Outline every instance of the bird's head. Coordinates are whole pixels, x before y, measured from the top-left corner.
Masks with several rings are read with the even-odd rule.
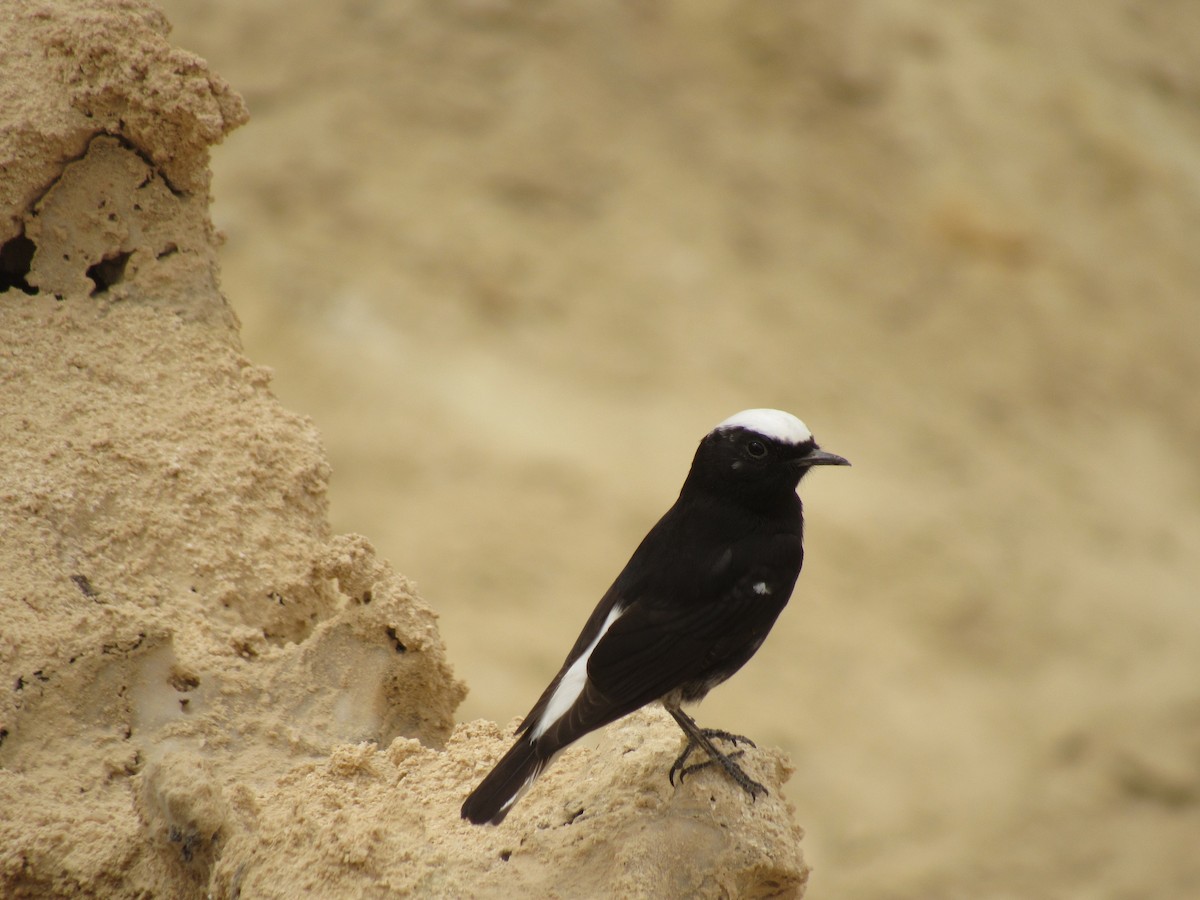
[[[815,465],[851,465],[845,458],[821,449],[808,428],[800,419],[784,411],[773,409],[749,409],[738,413],[720,423],[701,442],[693,462],[689,480],[720,490],[734,491],[745,496],[771,498],[795,490],[801,478]]]

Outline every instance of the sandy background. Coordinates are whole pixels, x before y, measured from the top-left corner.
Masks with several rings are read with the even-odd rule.
[[[809,558],[793,603],[754,662],[702,706],[700,719],[784,748],[796,768],[785,792],[804,828],[810,897],[1194,897],[1200,886],[1200,479],[1195,449],[1200,441],[1200,68],[1200,12],[1190,3],[887,3],[555,5],[228,2],[166,4],[175,43],[201,54],[243,94],[253,119],[214,154],[213,219],[228,239],[220,251],[221,285],[241,320],[246,356],[275,370],[273,389],[287,407],[311,416],[329,456],[332,532],[363,532],[434,608],[454,673],[471,687],[455,717],[505,722],[527,709],[635,543],[675,495],[698,437],[733,410],[765,404],[795,411],[854,469],[816,473],[806,488]],[[393,744],[375,779],[406,759]]]

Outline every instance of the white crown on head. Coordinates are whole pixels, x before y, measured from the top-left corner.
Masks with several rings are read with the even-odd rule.
[[[713,430],[717,431],[738,428],[742,428],[779,442],[794,445],[799,445],[812,440],[813,435],[803,421],[791,414],[777,409],[760,408],[740,411],[722,422]]]

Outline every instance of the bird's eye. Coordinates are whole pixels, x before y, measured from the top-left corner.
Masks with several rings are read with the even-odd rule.
[[[746,446],[747,451],[751,457],[758,459],[765,457],[767,453],[767,448],[761,441],[755,440],[751,440]]]

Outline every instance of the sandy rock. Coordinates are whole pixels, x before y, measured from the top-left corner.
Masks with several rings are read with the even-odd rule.
[[[313,891],[329,896],[382,897],[413,893],[426,896],[541,897],[624,896],[734,897],[801,896],[808,873],[799,849],[801,832],[778,788],[791,770],[779,752],[753,752],[748,766],[770,786],[771,795],[753,804],[716,773],[696,773],[678,790],[669,784],[665,773],[681,746],[678,730],[663,711],[643,710],[607,731],[595,749],[570,749],[499,827],[475,827],[457,818],[463,786],[475,782],[508,746],[510,731],[480,720],[458,726],[442,752],[401,737],[382,750],[371,744],[338,746],[327,758],[297,767],[257,798],[252,823],[225,847],[213,881],[218,896],[290,897]]]
[[[330,533],[326,493],[330,471],[312,423],[283,409],[269,391],[270,373],[241,356],[236,318],[218,289],[214,232],[208,217],[208,148],[246,118],[241,100],[198,59],[168,45],[166,20],[149,5],[123,0],[48,2],[1,8],[0,250],[0,392],[0,584],[4,605],[0,650],[0,891],[6,897],[105,896],[382,896],[394,891],[463,896],[632,894],[707,896],[800,896],[807,876],[797,827],[780,789],[790,770],[778,752],[753,751],[746,762],[772,794],[753,805],[713,773],[700,773],[676,791],[664,777],[681,738],[661,713],[645,712],[608,734],[597,748],[569,752],[502,828],[470,827],[457,816],[462,798],[506,745],[507,735],[489,723],[453,724],[466,687],[452,675],[433,613],[362,537]]]

